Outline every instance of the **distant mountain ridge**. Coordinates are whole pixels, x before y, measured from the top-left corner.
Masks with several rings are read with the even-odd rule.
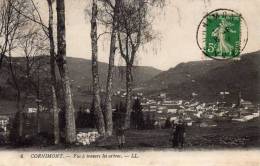
[[[84,59],[80,58],[67,57],[67,62],[69,69],[69,73],[73,90],[74,98],[84,98],[81,100],[86,100],[86,96],[91,95],[90,93],[92,82],[92,71],[91,60]],[[162,71],[153,67],[145,66],[134,66],[133,71],[134,85],[138,85],[152,78]],[[15,90],[9,85],[12,81],[8,68],[8,66],[5,62],[0,72],[0,101],[1,99],[1,93],[5,93],[5,96],[12,92],[13,96],[15,94]],[[113,89],[116,90],[124,89],[125,85],[125,75],[120,71],[124,70],[124,66],[115,66],[114,70],[113,85]],[[102,90],[105,90],[106,84],[108,65],[107,63],[99,62],[98,65],[99,66],[100,84]],[[26,58],[17,57],[12,59],[15,63],[19,64],[19,68],[17,71],[19,71],[21,67],[20,66],[25,66],[24,62]],[[40,57],[43,58],[41,61],[43,63],[43,67],[46,68],[45,71],[49,69],[49,57]],[[44,72],[45,74],[49,75],[49,72]]]
[[[243,98],[253,101],[258,102],[260,99],[260,52],[249,53],[241,56],[241,60],[215,60],[197,61],[185,63],[181,63],[174,68],[172,68],[167,71],[162,72],[142,85],[148,91],[155,94],[161,91],[168,93],[168,95],[174,98],[192,99],[192,93],[198,94],[197,99],[206,101],[215,100],[221,97],[219,94],[222,91],[229,91],[230,93],[229,97],[233,100],[235,100],[237,95],[240,90]]]
[[[73,86],[79,86],[83,87],[86,86],[90,86],[92,83],[92,77],[91,60],[76,58],[68,57],[67,60],[68,61],[70,77],[73,81]],[[150,79],[162,72],[162,71],[153,67],[145,66],[134,66],[133,69],[133,73],[134,85],[137,85]],[[124,68],[123,66],[115,66],[114,71],[113,84],[113,88],[116,89],[120,89],[125,87],[125,76],[123,72]],[[103,62],[99,62],[98,67],[99,65],[100,82],[101,88],[105,88],[106,84],[108,65],[108,64]]]
[[[220,92],[227,91],[231,93],[226,97],[234,102],[237,98],[239,92],[242,92],[242,99],[258,102],[260,101],[260,51],[256,52],[250,53],[241,56],[241,60],[211,60],[182,63],[166,71],[162,71],[153,67],[141,66],[137,66],[133,68],[134,85],[136,89],[140,90],[148,95],[155,95],[161,92],[166,92],[168,96],[178,99],[196,99],[206,101],[215,101],[221,99]],[[67,60],[69,67],[69,71],[73,89],[74,98],[83,102],[87,100],[91,102],[91,95],[89,91],[91,88],[92,81],[91,64],[91,60],[68,57]],[[125,86],[125,77],[122,71],[125,68],[121,66],[115,66],[113,86],[114,90],[122,90]],[[100,83],[101,87],[104,91],[105,90],[108,65],[107,63],[99,62]],[[6,69],[2,69],[0,75],[0,98],[1,96],[1,89],[5,89],[7,83],[8,75]],[[196,96],[192,96],[192,93],[197,94]],[[46,57],[47,65],[49,60]]]

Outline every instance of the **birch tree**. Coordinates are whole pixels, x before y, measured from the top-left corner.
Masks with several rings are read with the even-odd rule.
[[[98,11],[97,4],[97,0],[93,0],[92,3],[92,9],[91,28],[91,36],[92,56],[92,75],[93,83],[92,81],[93,87],[93,97],[94,111],[95,115],[97,118],[97,127],[98,131],[101,135],[105,135],[105,126],[103,114],[101,108],[100,90],[99,83],[98,63],[98,46],[97,27],[97,21]]]
[[[63,89],[65,116],[66,124],[65,129],[66,139],[66,143],[71,144],[75,142],[76,140],[76,134],[74,108],[72,97],[71,85],[69,76],[69,72],[68,65],[66,61],[66,39],[65,35],[66,31],[65,26],[65,4],[64,0],[58,0],[56,1],[57,11],[57,44],[58,50],[57,57],[56,61],[58,66],[61,78]]]
[[[100,119],[98,123],[104,121],[105,127],[105,135],[107,136],[111,136],[113,131],[112,110],[112,86],[113,82],[114,64],[116,51],[116,47],[117,39],[116,41],[117,23],[117,12],[118,14],[120,0],[96,0],[92,6],[92,23],[91,21],[92,27],[92,48],[97,48],[98,44],[98,40],[101,36],[105,34],[109,34],[110,36],[110,40],[109,61],[107,79],[106,86],[105,103],[105,107],[103,111],[104,112],[103,116],[99,115],[98,119]],[[99,28],[104,30],[104,32],[98,35],[97,34],[97,30],[93,28],[97,28],[97,22],[103,27]],[[94,84],[94,94],[98,94],[96,90],[99,86],[99,84]],[[94,80],[98,80],[97,75],[94,74],[93,77]],[[97,72],[97,68],[96,64],[94,68]],[[96,106],[99,110],[99,106],[100,102]],[[97,56],[98,52],[93,53]],[[94,57],[93,61],[97,60],[97,58],[95,59]],[[96,49],[92,49],[93,51]]]
[[[52,100],[53,116],[53,126],[54,140],[54,144],[59,144],[60,142],[59,120],[59,116],[57,98],[57,85],[55,68],[56,64],[55,59],[55,50],[54,35],[53,22],[54,24],[53,11],[53,4],[54,0],[47,0],[49,13],[49,19],[48,17],[49,22],[48,27],[49,48],[50,56],[50,63],[51,81]]]
[[[118,0],[115,0],[115,5],[113,6],[111,1],[105,2],[109,5],[110,5],[113,10],[112,18],[111,33],[110,45],[109,58],[109,62],[107,78],[106,89],[105,108],[105,118],[106,130],[106,134],[111,137],[113,130],[112,109],[112,90],[113,78],[114,68],[116,49],[116,35],[118,27],[118,15],[120,3],[122,1]]]
[[[125,122],[124,127],[129,129],[130,125],[130,116],[132,104],[131,102],[132,98],[133,79],[132,70],[138,51],[141,45],[151,41],[155,37],[152,32],[152,21],[149,14],[152,8],[157,6],[162,7],[164,6],[164,0],[124,0],[120,3],[119,12],[119,19],[118,21],[119,27],[117,35],[120,49],[120,54],[124,60],[126,67],[125,66],[126,86],[126,109]]]

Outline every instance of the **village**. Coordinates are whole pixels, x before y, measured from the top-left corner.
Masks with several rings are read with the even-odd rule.
[[[168,119],[171,123],[177,123],[180,119],[185,121],[187,126],[198,125],[201,127],[213,127],[217,125],[216,121],[217,122],[225,121],[242,122],[246,122],[255,118],[260,117],[259,105],[256,105],[249,101],[243,100],[240,93],[240,95],[237,103],[230,103],[225,101],[225,98],[222,97],[222,100],[214,102],[208,103],[196,101],[196,97],[189,101],[183,100],[173,100],[168,97],[166,93],[161,93],[157,96],[145,97],[141,92],[135,94],[134,98],[137,99],[137,98],[141,100],[142,110],[145,115],[148,114],[154,118],[154,128],[163,128]],[[120,93],[120,91],[115,94],[123,98],[125,93]],[[229,92],[220,92],[220,96],[221,95],[229,94]],[[196,96],[195,92],[193,95]]]

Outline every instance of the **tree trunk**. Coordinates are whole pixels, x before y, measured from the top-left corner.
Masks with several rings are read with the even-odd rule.
[[[52,99],[53,118],[53,125],[54,141],[54,145],[59,144],[60,140],[59,121],[59,116],[57,100],[57,87],[56,82],[55,63],[55,49],[53,33],[53,13],[52,2],[51,0],[47,0],[49,9],[49,33],[50,51],[50,67],[51,81]]]
[[[66,123],[65,130],[66,137],[65,139],[66,143],[71,144],[75,142],[76,140],[76,131],[75,122],[74,107],[72,98],[72,94],[70,85],[69,72],[68,67],[66,61],[66,49],[65,28],[65,7],[64,0],[57,0],[57,36],[58,46],[57,63],[59,68],[63,89],[65,109],[65,119]]]
[[[37,78],[38,76],[37,81],[37,88],[36,93],[38,94],[36,94],[38,102],[37,100],[37,110],[36,121],[37,125],[36,123],[37,129],[37,134],[41,133],[40,132],[40,100],[39,102],[40,96],[40,74],[39,70],[40,70],[38,66],[38,70],[37,73],[38,71],[37,76],[38,74]]]
[[[91,35],[92,53],[92,68],[93,86],[93,93],[94,111],[95,115],[97,118],[97,126],[98,132],[102,135],[106,134],[105,133],[105,126],[103,114],[101,108],[100,90],[99,83],[98,63],[98,52],[97,33],[97,23],[96,21],[98,12],[97,9],[97,0],[93,0],[92,9],[91,29]]]
[[[53,85],[51,86],[52,92],[52,101],[53,117],[53,126],[54,140],[54,144],[56,145],[60,143],[60,137],[59,122],[59,114],[58,109],[57,98],[56,89]]]
[[[10,50],[9,51],[9,67],[11,74],[13,82],[15,86],[16,92],[17,90],[16,97],[16,104],[18,116],[18,135],[19,139],[21,139],[23,135],[23,127],[24,121],[22,108],[21,97],[21,93],[20,88],[18,84],[14,69],[13,70],[13,65],[12,58]]]
[[[106,92],[106,101],[105,99],[106,104],[105,117],[106,131],[106,135],[111,136],[113,131],[112,111],[112,93],[113,75],[114,65],[115,53],[116,47],[115,49],[116,38],[116,34],[114,29],[112,29],[111,39],[110,48],[109,64],[108,71],[107,79]]]
[[[113,77],[114,65],[116,46],[116,39],[117,23],[117,19],[119,0],[116,0],[115,3],[114,13],[113,18],[112,30],[111,35],[110,48],[109,63],[107,79],[106,90],[106,104],[105,117],[106,131],[106,135],[111,136],[113,131],[113,126],[112,113],[113,115],[112,108],[112,91]]]
[[[17,124],[19,124],[18,129],[18,133],[19,139],[21,139],[23,135],[23,131],[24,125],[23,127],[24,123],[24,116],[23,114],[21,100],[20,92],[21,91],[17,92],[17,101],[16,105],[17,103],[17,108],[19,116],[19,120],[18,118],[19,123]]]
[[[132,97],[132,85],[133,81],[132,76],[132,65],[128,63],[126,65],[126,107],[125,122],[125,126],[123,126],[127,129],[131,128],[130,127],[130,116],[132,108],[132,101],[131,103]]]
[[[0,69],[1,71],[2,67],[4,57],[1,53],[0,58]]]

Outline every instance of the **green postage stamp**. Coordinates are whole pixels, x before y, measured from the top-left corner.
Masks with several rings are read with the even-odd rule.
[[[223,58],[228,57],[232,58],[238,56],[240,53],[240,24],[241,18],[240,16],[230,15],[219,15],[215,14],[217,15],[209,15],[207,18],[206,38],[205,47],[205,52],[206,52],[208,56],[213,57],[222,56]]]
[[[234,58],[238,57],[244,48],[247,42],[247,29],[245,22],[241,14],[238,13],[231,10],[225,9],[218,9],[206,15],[202,20],[198,29],[197,35],[197,39],[199,46],[205,55],[211,58],[218,59],[227,59]],[[199,37],[202,33],[202,42],[198,41]]]

